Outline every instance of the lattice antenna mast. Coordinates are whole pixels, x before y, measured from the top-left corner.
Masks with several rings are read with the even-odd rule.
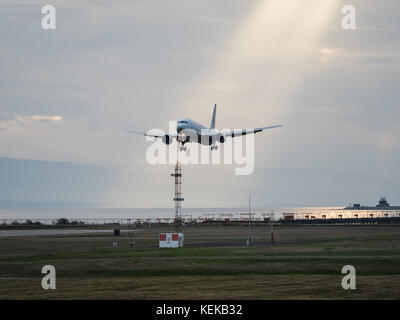
[[[182,207],[181,202],[185,200],[182,196],[181,188],[182,182],[182,170],[179,161],[177,161],[175,168],[174,173],[170,174],[175,178],[175,191],[173,200],[175,201],[175,231],[177,232],[181,232],[181,209]]]

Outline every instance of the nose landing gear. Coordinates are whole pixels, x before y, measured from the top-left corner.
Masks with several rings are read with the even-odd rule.
[[[185,142],[180,141],[180,144],[179,151],[187,151],[187,147],[185,146]]]

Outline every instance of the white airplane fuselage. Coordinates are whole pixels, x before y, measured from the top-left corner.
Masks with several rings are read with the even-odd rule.
[[[217,105],[215,103],[212,115],[210,127],[207,127],[187,118],[183,118],[177,121],[176,128],[177,134],[173,134],[169,133],[165,134],[155,134],[147,132],[135,131],[128,131],[131,133],[138,133],[143,135],[162,139],[163,142],[168,145],[172,143],[173,139],[176,139],[181,144],[183,149],[185,149],[184,144],[190,142],[195,142],[211,146],[212,151],[218,149],[217,143],[224,143],[228,137],[232,138],[242,136],[249,134],[254,134],[270,129],[281,127],[283,125],[276,125],[252,129],[240,130],[242,129],[224,131],[220,132],[215,129],[216,117],[216,109]]]
[[[215,144],[216,136],[218,131],[212,128],[209,128],[190,119],[186,118],[181,118],[183,119],[178,120],[176,126],[177,133],[182,137],[189,136],[197,135],[197,142],[206,145],[211,145]],[[185,140],[182,139],[181,142],[185,143]]]

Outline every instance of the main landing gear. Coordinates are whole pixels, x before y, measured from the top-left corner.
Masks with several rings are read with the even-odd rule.
[[[185,143],[181,143],[181,145],[179,149],[179,151],[185,151],[186,152],[187,151],[187,147],[183,144]]]
[[[187,151],[187,147],[183,144],[179,147],[179,151],[187,152],[185,151]],[[218,146],[216,145],[211,145],[211,151],[216,151],[218,150]]]

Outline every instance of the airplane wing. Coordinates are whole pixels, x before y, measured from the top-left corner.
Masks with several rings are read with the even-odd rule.
[[[135,130],[129,130],[125,132],[127,133],[136,134],[152,137],[158,138],[162,138],[167,135],[171,137],[175,138],[179,135],[177,134],[169,134],[157,133],[158,130],[150,130],[147,132]]]
[[[242,130],[224,131],[220,133],[227,137],[232,137],[241,136],[249,134],[256,134],[256,133],[264,131],[264,130],[271,129],[275,128],[282,127],[282,125],[276,125],[272,126],[264,127],[252,129]]]

